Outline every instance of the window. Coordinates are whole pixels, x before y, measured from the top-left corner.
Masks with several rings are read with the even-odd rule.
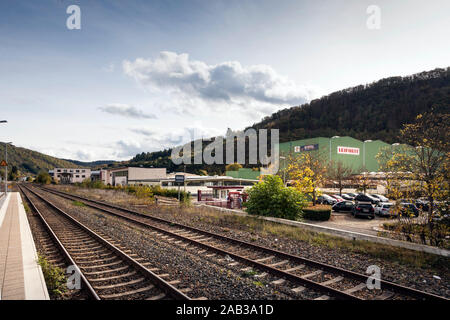
[[[78,169],[76,171],[77,173],[80,172]]]
[[[57,169],[57,172],[61,172],[61,169]]]
[[[85,178],[85,175],[82,175],[82,178]]]
[[[82,170],[82,172],[85,172],[85,170]]]

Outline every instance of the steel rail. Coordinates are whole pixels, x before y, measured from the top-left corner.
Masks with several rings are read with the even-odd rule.
[[[52,239],[56,245],[58,249],[62,254],[64,258],[69,264],[69,265],[73,265],[76,271],[80,276],[82,282],[87,290],[89,295],[96,300],[100,300],[100,298],[95,291],[92,286],[84,275],[79,267],[65,248],[42,214],[38,209],[34,203],[24,191],[21,186],[18,187],[26,199],[30,204],[43,224],[44,228]]]
[[[153,283],[168,295],[177,300],[191,300],[189,297],[169,283],[148,269],[114,245],[83,224],[78,221],[72,217],[67,213],[52,203],[47,199],[41,195],[32,190],[28,187],[24,187],[28,190],[35,195],[44,202],[54,209],[60,213],[71,222],[83,230],[98,241],[114,252],[120,256],[129,263],[151,282]]]
[[[189,230],[224,241],[246,246],[250,248],[255,249],[289,259],[298,263],[302,263],[329,271],[329,272],[341,274],[353,279],[365,282],[369,277],[363,274],[341,268],[277,250],[221,235],[171,221],[165,219],[144,214],[136,211],[100,201],[92,200],[84,197],[46,188],[40,188],[46,191],[72,200],[77,199],[82,200],[85,205],[98,209],[134,222],[144,226],[153,228],[172,236],[188,241],[197,243],[202,246],[208,246],[207,245],[177,234],[173,232],[153,226],[144,222],[116,213],[89,203],[89,202],[125,212],[174,227],[177,227]],[[444,301],[449,301],[450,299],[437,295],[394,283],[386,280],[380,279],[381,287],[409,296],[421,299],[439,300]],[[212,250],[222,250],[214,247],[209,246]],[[243,257],[236,256],[236,259],[242,260]],[[267,265],[262,264],[265,268]],[[283,270],[275,269],[279,271]]]

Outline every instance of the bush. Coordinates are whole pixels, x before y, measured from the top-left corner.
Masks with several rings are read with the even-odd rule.
[[[300,218],[302,213],[302,209],[306,204],[305,198],[303,194],[290,187],[285,187],[280,177],[278,176],[271,175],[263,177],[265,179],[251,188],[248,193],[249,195],[249,199],[246,204],[248,213],[251,214],[265,216],[269,216],[294,220]]]
[[[52,180],[51,176],[46,172],[40,172],[37,177],[35,181],[38,183],[43,184],[50,184]]]
[[[52,298],[56,298],[57,299],[61,297],[67,289],[66,283],[66,279],[65,274],[63,269],[52,265],[43,256],[39,255],[38,258],[38,262],[42,269],[43,273],[46,283],[47,287]]]
[[[159,186],[152,186],[151,188],[152,192],[154,195],[158,195],[166,197],[174,198],[178,199],[178,190],[176,189],[164,189]],[[191,199],[190,194],[189,192],[185,192],[181,190],[180,193],[180,201],[182,202],[189,203]]]
[[[326,221],[330,219],[331,213],[331,207],[327,206],[325,207],[317,207],[319,208],[310,207],[303,209],[303,218],[308,220],[319,221]]]

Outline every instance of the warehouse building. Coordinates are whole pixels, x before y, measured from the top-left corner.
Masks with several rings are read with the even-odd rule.
[[[160,185],[160,181],[166,178],[167,174],[166,172],[166,168],[152,168],[130,167],[119,167],[121,168],[105,169],[100,170],[100,180],[106,185],[118,186],[119,185],[125,186],[126,185]]]
[[[280,143],[280,167],[286,167],[286,159],[290,156],[299,155],[306,152],[314,152],[319,155],[325,161],[341,162],[346,166],[351,167],[356,173],[367,172],[380,172],[379,165],[376,155],[384,148],[395,148],[395,145],[391,145],[379,140],[371,140],[361,141],[348,136],[340,137],[336,136],[331,138],[321,137],[313,138]]]

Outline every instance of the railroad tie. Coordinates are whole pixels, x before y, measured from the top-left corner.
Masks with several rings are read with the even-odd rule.
[[[275,257],[273,256],[268,256],[270,257],[261,258],[253,261],[258,262],[262,262],[273,259]]]
[[[139,293],[151,290],[154,288],[154,285],[150,285],[146,287],[145,287],[130,291],[114,294],[106,295],[102,295],[100,296],[104,299],[115,299],[138,293]]]
[[[284,270],[286,272],[292,272],[297,270],[302,269],[306,266],[304,265],[299,265],[295,267],[294,267]]]
[[[336,283],[342,281],[344,278],[341,276],[339,276],[334,278],[321,283],[319,284],[324,285],[328,285]]]
[[[367,284],[365,283],[360,283],[360,284],[354,287],[348,289],[343,292],[350,294],[361,290],[367,287]]]
[[[287,280],[283,279],[277,279],[279,280],[272,281],[271,284],[278,285],[282,284]]]
[[[315,300],[329,300],[330,298],[330,297],[326,295],[323,295],[319,297],[314,299]]]
[[[302,286],[298,286],[300,287],[293,288],[292,291],[295,293],[299,293],[305,290],[306,288]]]
[[[146,299],[147,300],[159,300],[163,299],[166,295],[165,293],[161,293],[161,294],[154,296],[151,297]]]
[[[322,273],[323,272],[322,270],[319,270],[312,272],[308,274],[303,275],[300,277],[305,279],[308,278],[313,277]]]
[[[287,262],[288,264],[288,260],[284,260],[276,263],[270,264],[269,265],[270,267],[274,267],[286,264]]]
[[[386,300],[392,298],[395,294],[393,292],[387,291],[383,291],[382,295],[376,296],[375,300]]]
[[[266,272],[263,272],[263,273],[255,275],[253,276],[256,278],[262,278],[268,275]]]

